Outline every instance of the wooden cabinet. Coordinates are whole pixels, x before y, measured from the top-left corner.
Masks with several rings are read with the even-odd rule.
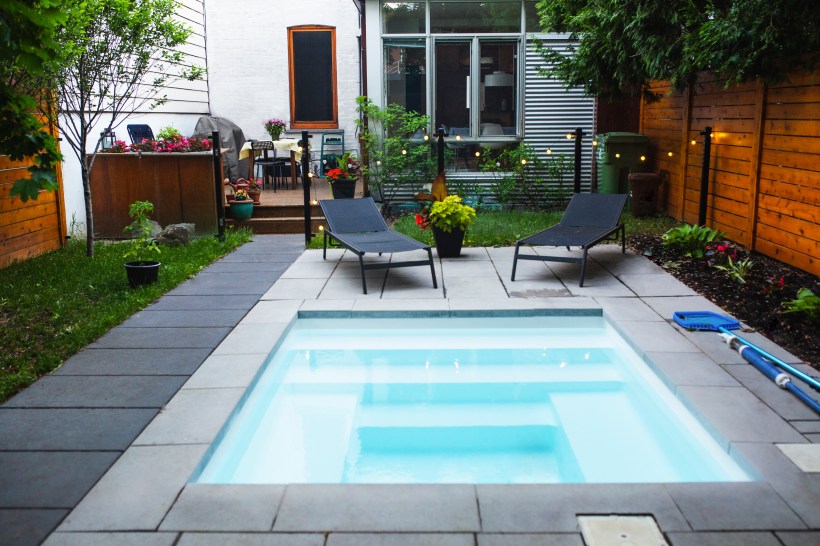
[[[155,210],[152,218],[164,226],[175,223],[194,223],[197,235],[215,234],[217,227],[214,166],[212,152],[193,152],[189,153],[144,153],[140,156],[133,153],[116,154],[98,153],[92,172],[91,183],[95,233],[100,238],[124,238],[123,228],[132,222],[128,215],[129,205],[137,200],[153,202]]]

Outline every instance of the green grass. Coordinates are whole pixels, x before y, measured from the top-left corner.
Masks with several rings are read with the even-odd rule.
[[[479,211],[476,221],[467,231],[464,245],[476,247],[513,246],[516,241],[559,222],[564,211],[523,211],[485,212]],[[660,213],[650,217],[635,218],[626,211],[622,216],[627,236],[652,233],[661,234],[680,223],[676,220]],[[405,215],[396,220],[392,228],[402,233],[432,246],[433,238],[430,230],[422,233],[416,224],[414,215]],[[309,248],[322,248],[322,235],[312,238]]]
[[[43,375],[53,371],[66,359],[137,311],[143,308],[214,261],[250,239],[251,233],[247,230],[229,231],[223,243],[212,237],[198,239],[183,247],[164,247],[156,259],[162,262],[158,284],[134,289],[128,286],[123,265],[123,243],[97,243],[93,259],[85,256],[85,241],[75,241],[52,253],[12,265],[0,271],[0,347],[0,403]]]

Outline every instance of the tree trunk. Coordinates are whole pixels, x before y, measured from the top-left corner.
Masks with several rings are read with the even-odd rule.
[[[86,253],[88,257],[94,257],[94,228],[92,202],[92,198],[90,186],[90,170],[88,164],[88,160],[85,156],[81,162],[81,169],[86,217],[86,240],[87,246]]]

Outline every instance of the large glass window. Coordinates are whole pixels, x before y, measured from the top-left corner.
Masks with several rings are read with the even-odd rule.
[[[437,41],[435,49],[435,74],[436,80],[435,103],[435,122],[437,127],[444,127],[446,133],[452,136],[462,136],[469,137],[471,132],[470,128],[471,98],[472,93],[471,78],[471,41]]]
[[[434,1],[430,2],[430,17],[431,33],[500,33],[521,32],[521,14],[522,4],[520,0],[501,0],[497,1],[478,1],[456,2]]]
[[[291,127],[295,129],[302,128],[338,128],[335,46],[335,28],[319,26],[301,26],[288,28],[289,46],[289,69],[291,101]]]
[[[480,67],[480,85],[481,97],[480,120],[480,135],[515,135],[517,120],[517,68],[518,46],[516,42],[488,41],[481,40]]]
[[[407,110],[415,111],[422,114],[426,114],[427,90],[426,56],[426,49],[424,40],[404,40],[400,41],[390,40],[384,43],[386,104],[399,104]]]
[[[425,15],[426,13],[426,6],[425,2],[393,2],[383,1],[382,6],[383,34],[413,34],[424,33],[426,29]]]

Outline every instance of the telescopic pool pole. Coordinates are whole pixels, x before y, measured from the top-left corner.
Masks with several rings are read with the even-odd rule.
[[[776,368],[773,364],[768,361],[750,347],[742,343],[736,335],[729,333],[722,333],[721,336],[731,348],[735,350],[748,362],[760,371],[781,388],[789,391],[796,396],[805,404],[820,415],[820,404],[803,391],[798,387],[792,383],[791,378],[785,373]]]

